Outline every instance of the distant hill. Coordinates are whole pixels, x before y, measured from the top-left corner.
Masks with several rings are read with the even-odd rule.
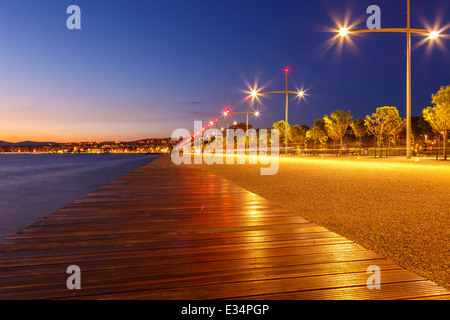
[[[57,143],[53,142],[41,142],[29,141],[25,141],[14,143],[4,141],[0,141],[0,147],[24,147],[31,146],[29,147],[36,146],[45,146],[51,144],[53,145]]]
[[[91,141],[79,142],[82,144],[87,144],[104,145],[111,144],[109,145],[120,144],[127,145],[148,144],[154,144],[154,143],[158,144],[162,140],[166,140],[170,141],[172,138],[150,138],[146,139],[142,139],[133,141],[117,141],[95,142]],[[61,143],[53,142],[43,142],[29,141],[25,141],[14,143],[0,140],[0,147],[39,147],[43,146],[56,145],[73,144],[74,142]]]

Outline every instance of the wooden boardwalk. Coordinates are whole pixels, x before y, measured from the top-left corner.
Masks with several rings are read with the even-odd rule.
[[[164,156],[67,206],[0,243],[0,299],[141,299],[164,300],[229,299],[280,299],[284,300],[305,299],[450,299],[450,293],[443,288],[326,229],[309,222],[256,195],[236,186],[198,166],[174,166],[168,156]],[[68,290],[66,268],[71,265],[78,265],[81,270],[81,290]],[[369,290],[365,284],[369,276],[366,271],[371,264],[381,267],[381,290]]]

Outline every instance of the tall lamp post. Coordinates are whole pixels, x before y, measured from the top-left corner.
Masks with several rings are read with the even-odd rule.
[[[214,121],[210,121],[208,127],[213,127],[211,126],[215,125],[217,130],[218,127],[216,126],[219,124],[225,124],[227,125],[227,129],[229,128],[229,124],[231,123],[229,120],[229,116],[233,113],[228,109],[227,109],[221,114],[226,118],[226,122],[220,122],[218,118],[217,117]]]
[[[407,85],[406,96],[406,107],[407,129],[407,144],[406,149],[407,159],[411,159],[412,155],[411,135],[412,133],[411,126],[412,128],[411,119],[411,100],[412,102],[411,93],[411,34],[418,34],[427,35],[431,39],[436,39],[440,35],[438,31],[431,31],[423,29],[411,29],[411,11],[410,0],[407,0],[407,28],[397,28],[375,29],[351,30],[345,26],[339,30],[339,35],[344,37],[350,34],[378,32],[401,33],[407,33],[407,64],[406,81]]]
[[[305,95],[303,91],[289,91],[288,88],[288,76],[291,70],[287,66],[284,70],[285,75],[286,79],[286,89],[287,90],[283,91],[259,92],[255,90],[250,94],[254,97],[255,97],[259,95],[274,94],[276,93],[281,94],[279,93],[287,95],[286,96],[285,109],[285,145],[286,151],[287,153],[288,141],[288,110],[289,98],[289,94],[294,94],[301,98]],[[247,101],[247,107],[248,105],[248,99]]]
[[[248,132],[249,126],[249,114],[253,114],[257,119],[259,117],[260,113],[259,111],[249,112],[248,109],[248,97],[247,99],[247,107],[246,112],[228,112],[231,114],[246,114],[246,132]]]
[[[226,111],[224,111],[223,115],[226,117],[227,121],[226,120],[227,126],[227,131],[229,128],[229,117],[231,112],[228,108]]]

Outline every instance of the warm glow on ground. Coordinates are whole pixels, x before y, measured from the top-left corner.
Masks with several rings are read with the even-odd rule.
[[[408,160],[402,157],[376,159],[372,157],[344,157],[280,156],[279,161],[279,172],[275,175],[262,176],[259,169],[265,165],[203,165],[205,169],[225,178],[253,193],[257,194],[312,222],[322,226],[384,256],[394,257],[397,263],[411,269],[442,285],[448,284],[450,279],[446,267],[450,261],[443,248],[448,248],[448,202],[450,179],[444,179],[450,175],[450,161],[439,161],[429,158],[421,158],[417,163],[415,158]],[[247,162],[252,157],[246,157]]]

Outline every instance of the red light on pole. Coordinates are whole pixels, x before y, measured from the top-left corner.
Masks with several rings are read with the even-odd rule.
[[[291,70],[287,67],[284,69],[285,73],[289,73],[290,71]]]

